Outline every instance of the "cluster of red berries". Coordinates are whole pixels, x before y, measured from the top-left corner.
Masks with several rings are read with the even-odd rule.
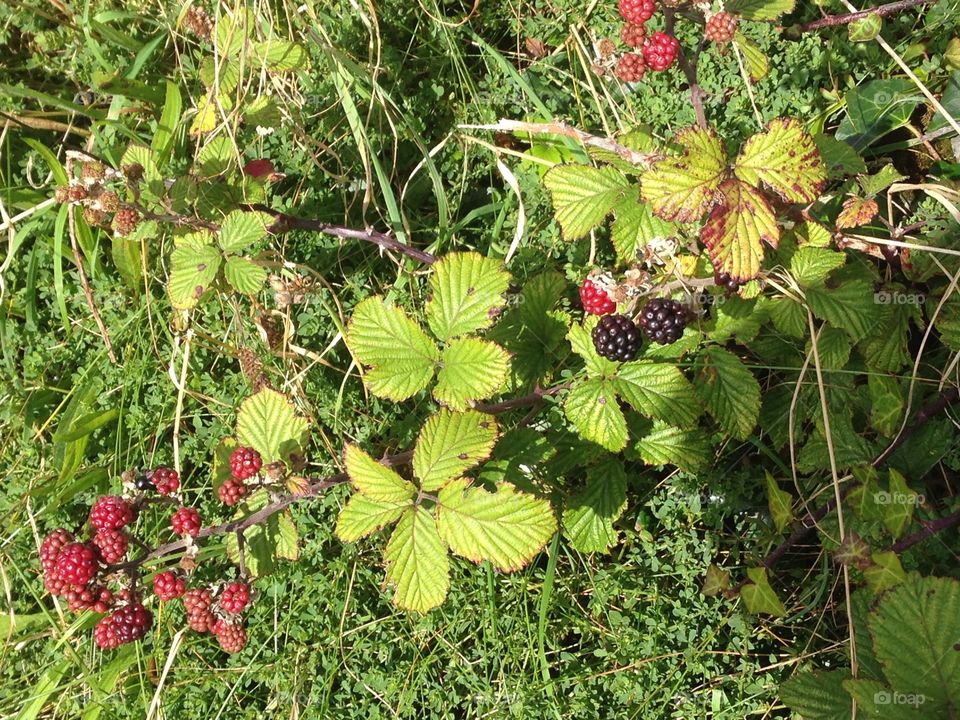
[[[673,36],[661,31],[656,31],[648,36],[645,23],[652,18],[656,10],[655,0],[619,0],[618,10],[625,23],[621,29],[620,36],[621,41],[630,48],[639,49],[640,52],[628,52],[619,57],[615,70],[617,77],[625,82],[637,82],[642,79],[647,69],[660,72],[669,69],[674,63],[680,51],[679,42]]]
[[[262,466],[262,459],[259,453],[254,449],[245,447],[240,447],[233,451],[230,460],[231,477],[225,480],[218,489],[218,496],[224,504],[232,506],[239,502],[248,492],[248,486],[245,481],[255,477],[259,472]]]
[[[111,180],[124,177],[131,182],[137,181],[143,175],[143,168],[137,164],[125,167],[122,175],[96,161],[89,161],[81,164],[80,177],[72,180],[69,185],[56,187],[55,197],[58,203],[82,203],[84,220],[91,226],[105,227],[111,226],[117,235],[123,237],[130,235],[140,223],[140,214],[136,209],[122,206],[117,192],[107,187],[105,183]]]
[[[251,597],[250,586],[243,582],[230,582],[217,595],[209,588],[194,588],[186,591],[183,595],[183,601],[189,627],[199,633],[211,632],[215,635],[222,649],[229,653],[238,653],[246,646],[247,636],[244,621],[241,614],[249,605]]]
[[[732,41],[736,33],[738,22],[736,16],[729,13],[721,11],[714,14],[708,17],[705,24],[704,37],[708,40],[712,41],[718,44],[724,44]]]
[[[586,277],[579,287],[579,293],[584,311],[588,314],[598,315],[602,316],[615,312],[617,307],[616,303],[610,296],[608,291],[599,283],[591,277]]]

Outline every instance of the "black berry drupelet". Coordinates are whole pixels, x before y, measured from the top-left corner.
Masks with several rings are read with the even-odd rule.
[[[627,315],[609,315],[602,317],[592,332],[592,338],[597,352],[602,356],[615,361],[629,361],[635,357],[640,345],[640,333],[634,322]]]
[[[639,322],[644,334],[652,341],[664,345],[676,342],[682,335],[686,325],[687,313],[683,305],[678,301],[666,298],[655,298],[647,303],[640,315]]]

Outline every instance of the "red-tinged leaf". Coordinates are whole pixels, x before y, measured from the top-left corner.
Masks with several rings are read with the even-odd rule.
[[[837,218],[836,224],[838,228],[852,228],[861,226],[869,223],[878,212],[878,206],[876,201],[872,199],[864,199],[856,196],[852,196],[845,201],[842,210]]]
[[[255,159],[246,163],[243,168],[243,174],[253,178],[266,181],[270,179],[275,173],[275,169],[272,161],[265,159]]]
[[[719,186],[721,199],[711,212],[702,230],[701,238],[708,250],[713,265],[718,271],[727,273],[734,279],[744,281],[757,277],[764,254],[762,242],[777,248],[779,240],[779,231],[773,211],[762,195],[755,189],[731,177]]]

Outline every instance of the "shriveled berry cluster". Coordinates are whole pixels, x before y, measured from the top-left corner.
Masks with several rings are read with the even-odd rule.
[[[123,206],[117,192],[109,188],[108,183],[117,180],[125,180],[129,183],[137,183],[142,177],[142,167],[130,165],[125,167],[122,173],[107,167],[99,162],[91,160],[80,164],[79,178],[73,178],[68,185],[60,186],[55,191],[56,202],[82,204],[84,220],[90,225],[105,228],[111,226],[117,235],[123,237],[132,233],[139,225],[141,218],[140,212],[133,207]],[[137,177],[137,167],[140,167],[140,177]]]
[[[639,320],[639,324],[647,338],[654,342],[664,345],[674,343],[682,336],[687,320],[687,312],[684,306],[678,301],[666,298],[655,298],[647,303],[641,312]]]

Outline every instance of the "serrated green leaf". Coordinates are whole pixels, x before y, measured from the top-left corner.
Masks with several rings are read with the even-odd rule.
[[[865,195],[869,198],[874,197],[894,183],[906,178],[891,164],[887,164],[878,171],[870,175],[862,175],[857,179]]]
[[[617,254],[618,261],[624,264],[636,263],[643,248],[653,239],[673,237],[677,230],[675,224],[661,219],[654,215],[651,206],[639,200],[632,194],[618,202],[614,209],[615,217],[611,230],[611,239]]]
[[[769,123],[766,130],[750,138],[744,145],[736,161],[734,170],[738,178],[757,187],[762,182],[786,201],[797,203],[811,203],[817,198],[826,181],[826,170],[818,149],[812,138],[803,128],[798,120],[790,118],[778,118]]]
[[[712,265],[720,271],[728,273],[731,278],[746,281],[758,276],[764,255],[763,243],[778,247],[780,231],[772,209],[761,193],[745,184],[731,178],[721,183],[718,194],[719,200],[714,206],[701,230],[701,238],[709,253]]]
[[[195,172],[199,175],[205,177],[211,177],[223,174],[235,164],[237,151],[231,139],[225,135],[219,135],[204,144],[197,154],[194,163]],[[237,215],[242,215],[242,211],[236,210]]]
[[[820,364],[823,370],[839,370],[844,368],[849,360],[851,351],[851,345],[849,337],[845,331],[825,325],[819,331],[817,346]],[[808,340],[805,349],[805,353],[811,353],[814,345]]]
[[[504,384],[509,366],[509,354],[494,343],[474,338],[460,338],[450,343],[443,351],[437,377],[438,381],[433,394],[436,399],[454,409],[461,410],[468,408],[470,401],[490,397]]]
[[[392,470],[372,458],[355,445],[347,445],[344,451],[344,461],[352,486],[372,501],[390,503],[410,503],[417,495],[417,488]]]
[[[786,614],[786,610],[769,583],[766,568],[747,568],[747,574],[750,581],[741,588],[741,595],[749,612],[756,614],[762,613],[771,615],[775,617],[782,617]]]
[[[133,241],[129,238],[116,236],[111,239],[111,258],[126,287],[137,297],[144,287],[143,279],[141,243],[137,241]]]
[[[787,706],[805,720],[851,720],[851,698],[844,688],[844,682],[850,678],[849,670],[837,670],[835,671],[805,672],[796,674],[780,686],[780,697]]]
[[[489,456],[497,438],[498,428],[494,418],[475,411],[459,412],[442,410],[427,420],[418,437],[413,458],[413,469],[422,489],[431,492],[440,488]]]
[[[281,519],[282,513],[275,513],[264,521],[248,527],[243,534],[244,551],[243,556],[248,573],[254,577],[264,576],[275,571],[278,559],[295,553],[297,549],[290,547],[290,541],[296,538],[291,536],[289,527],[284,528]],[[233,516],[236,521],[266,507],[270,499],[269,493],[264,489],[259,489],[245,499]],[[236,533],[230,533],[225,536],[225,549],[229,558],[237,564],[240,560],[239,540]]]
[[[221,247],[225,252],[231,253],[240,251],[266,237],[268,227],[273,221],[273,217],[267,213],[259,212],[249,212],[241,210],[234,210],[227,215],[221,223],[218,235],[218,240]]]
[[[785,14],[792,12],[794,8],[795,0],[732,0],[726,4],[726,10],[747,20],[762,21],[772,21]]]
[[[355,309],[347,328],[347,344],[357,361],[372,368],[365,376],[365,381],[375,394],[397,401],[405,400],[426,387],[432,378],[439,352],[433,341],[399,308],[386,305],[381,297],[373,297],[361,302]]]
[[[857,703],[857,720],[940,720],[934,715],[928,715],[921,710],[918,703],[912,702],[912,698],[902,695],[903,703],[894,702],[892,690],[886,683],[875,680],[866,679],[861,668],[862,677],[855,679],[848,679],[843,682],[843,687]],[[858,647],[858,665],[860,662],[860,647]],[[851,717],[849,709],[845,720]]]
[[[613,524],[626,510],[626,474],[621,462],[610,460],[601,465],[590,469],[587,474],[586,486],[569,503],[562,516],[563,532],[574,548],[582,552],[605,552],[617,542],[618,536]]]
[[[576,428],[581,436],[613,452],[620,452],[627,444],[627,429],[626,420],[618,405],[614,382],[601,378],[592,378],[574,385],[568,393],[564,403],[564,414]]]
[[[673,140],[685,149],[681,158],[670,157],[659,161],[642,176],[641,190],[643,199],[649,203],[657,216],[667,221],[693,222],[698,221],[714,202],[714,196],[726,169],[726,156],[719,138],[713,130],[694,127],[680,131]]]
[[[832,235],[830,231],[820,223],[809,221],[805,221],[794,227],[794,235],[799,246],[827,247],[832,244]]]
[[[815,285],[822,285],[829,273],[845,264],[846,258],[844,253],[820,247],[801,247],[795,252],[790,261],[790,269],[793,276],[801,287],[809,287]]]
[[[768,507],[775,526],[778,532],[782,532],[787,525],[793,520],[793,512],[792,508],[793,502],[792,497],[788,492],[781,490],[776,481],[769,471],[766,471],[766,481],[768,500]]]
[[[700,429],[681,429],[660,421],[655,421],[651,429],[636,443],[636,448],[642,460],[647,464],[655,466],[674,465],[693,474],[709,463],[712,456],[711,448],[705,433]]]
[[[263,289],[268,276],[267,270],[250,259],[240,256],[229,256],[224,265],[224,277],[231,286],[240,293],[251,295],[255,295]]]
[[[196,306],[199,300],[216,278],[221,262],[221,255],[215,247],[196,247],[182,246],[175,248],[171,254],[171,270],[168,282],[168,293],[173,307],[177,309],[188,309]]]
[[[276,515],[278,528],[276,539],[276,557],[292,561],[296,561],[299,557],[299,536],[296,524],[290,511],[286,510]]]
[[[335,533],[342,542],[354,542],[396,521],[408,509],[412,508],[412,503],[408,501],[400,501],[388,502],[371,500],[359,492],[353,494],[340,512],[335,528]]]
[[[272,98],[261,95],[251,100],[244,108],[244,121],[250,125],[268,128],[276,128],[281,126],[282,120],[281,114],[279,108]]]
[[[847,90],[844,96],[847,112],[834,133],[837,139],[848,143],[859,151],[891,132],[908,124],[917,106],[926,100],[907,77],[872,80]]]
[[[248,15],[248,11],[240,10],[230,14],[224,13],[218,16],[214,32],[214,43],[219,55],[228,57],[239,54],[244,46],[250,31],[255,25],[255,19]]]
[[[263,463],[267,464],[277,461],[287,461],[289,454],[303,448],[308,428],[306,420],[297,415],[292,404],[284,395],[270,388],[265,388],[241,402],[237,415],[237,436],[240,443],[245,446],[252,447],[260,453]]]
[[[611,377],[617,372],[618,363],[598,354],[593,343],[591,334],[592,328],[596,326],[597,320],[595,316],[591,316],[585,321],[585,325],[572,324],[567,334],[567,338],[574,352],[584,359],[588,376]]]
[[[438,496],[437,525],[440,535],[454,553],[478,563],[487,559],[495,568],[508,572],[522,568],[543,548],[556,531],[556,518],[548,501],[516,490],[510,483],[499,483],[495,492],[489,492],[480,487],[470,486],[470,480],[460,479],[452,482],[442,489]]]
[[[909,527],[912,521],[914,510],[917,503],[917,494],[909,488],[903,475],[892,467],[889,471],[889,492],[883,495],[884,501],[883,519],[884,525],[894,538],[900,537]]]
[[[621,172],[611,167],[595,168],[587,166],[569,164],[556,166],[547,172],[543,181],[552,198],[556,218],[566,239],[573,240],[583,236],[602,223],[613,208],[617,200],[629,186],[627,179]]]
[[[898,380],[893,377],[870,372],[868,376],[868,387],[870,398],[870,425],[885,436],[892,437],[898,430],[903,416],[904,400]]]
[[[306,68],[309,63],[309,56],[305,48],[300,43],[271,39],[258,43],[254,43],[252,49],[255,62],[264,64],[268,70],[275,72],[284,72]]]
[[[806,290],[806,298],[811,310],[815,316],[847,331],[854,343],[864,337],[874,326],[879,318],[879,306],[875,304],[873,289],[866,281],[858,280],[843,281],[836,289],[818,286],[811,287]]]
[[[635,361],[621,365],[614,381],[615,391],[638,412],[647,417],[673,423],[679,427],[690,427],[695,425],[702,411],[691,385],[678,368],[669,364]]]
[[[832,136],[821,133],[814,136],[814,140],[820,152],[830,178],[841,178],[867,172],[866,164],[856,149],[847,143],[836,139]]]
[[[746,68],[750,78],[754,83],[758,82],[764,78],[769,72],[769,60],[757,44],[738,31],[734,37],[734,42],[741,51]]]
[[[868,586],[874,594],[879,594],[900,584],[906,579],[906,574],[896,553],[892,551],[873,553],[871,557],[874,564],[862,570]]]
[[[503,305],[503,296],[509,286],[509,275],[503,271],[499,261],[472,252],[448,254],[433,266],[433,273],[430,280],[431,297],[426,307],[427,321],[434,334],[443,341],[488,327],[496,316],[495,310]]]
[[[946,717],[947,707],[960,708],[960,653],[956,648],[960,633],[960,582],[951,578],[921,577],[913,573],[906,581],[884,595],[877,607],[870,613],[868,624],[875,652],[893,689],[900,692],[924,698],[923,710],[931,717]]]
[[[694,385],[698,395],[705,405],[707,409],[724,431],[739,439],[746,439],[756,424],[760,405],[760,385],[747,367],[733,354],[725,350],[714,347],[705,352],[703,358],[703,365],[695,380]]]
[[[770,307],[770,318],[775,328],[780,332],[795,338],[802,338],[806,335],[808,322],[805,308],[799,303],[787,297],[777,297],[772,300]]]
[[[215,90],[210,90],[207,94],[197,100],[197,109],[189,130],[189,134],[194,135],[202,135],[211,131],[217,126],[218,116]]]
[[[449,587],[449,561],[446,548],[441,540],[433,515],[421,507],[415,507],[404,512],[393,533],[384,552],[387,582],[395,587],[393,601],[398,607],[423,613],[441,604],[446,597]]]
[[[201,62],[198,74],[202,83],[209,89],[225,94],[232,92],[236,87],[240,79],[240,66],[239,62],[222,57],[217,58],[208,54]]]

